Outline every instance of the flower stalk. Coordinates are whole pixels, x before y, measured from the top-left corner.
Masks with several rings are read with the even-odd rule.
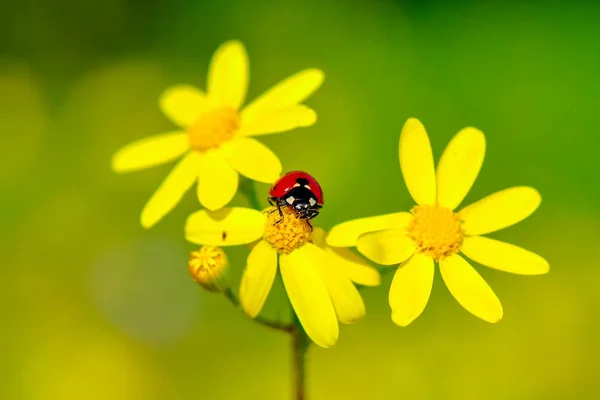
[[[295,329],[294,325],[290,324],[280,323],[282,322],[272,321],[258,316],[254,318],[254,321],[262,325],[275,330],[278,330],[290,333]],[[224,293],[225,297],[238,309],[242,309],[239,300],[235,295],[231,289],[227,289]]]
[[[243,193],[247,200],[250,207],[261,212],[264,207],[261,207],[261,203],[258,197],[253,181],[246,177],[240,176],[239,187],[240,192]]]
[[[310,345],[310,341],[307,335],[294,312],[293,314],[294,324],[291,332],[292,338],[292,342],[293,362],[292,367],[294,371],[294,377],[295,399],[298,400],[305,400],[305,365],[307,352]]]

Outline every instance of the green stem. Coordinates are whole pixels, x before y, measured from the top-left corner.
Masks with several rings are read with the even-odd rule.
[[[240,177],[241,179],[239,185],[240,190],[245,196],[248,201],[250,207],[259,211],[263,211],[262,210],[261,204],[254,185],[253,181],[249,179],[244,177]]]
[[[291,332],[292,336],[293,367],[294,373],[294,388],[295,400],[305,400],[305,371],[306,355],[311,342],[299,321],[295,313],[293,313],[294,321],[293,328]]]
[[[273,329],[282,331],[290,333],[295,329],[295,326],[291,324],[287,324],[269,320],[258,316],[253,320],[262,325]],[[239,301],[231,289],[229,287],[224,293],[225,296],[236,308],[241,309],[241,306]]]

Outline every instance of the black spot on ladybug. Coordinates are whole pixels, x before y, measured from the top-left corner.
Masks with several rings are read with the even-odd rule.
[[[297,178],[296,181],[299,185],[304,186],[309,185],[309,181],[305,178]]]
[[[225,231],[223,231],[222,234],[222,241],[226,241],[225,240],[227,236],[227,232]]]

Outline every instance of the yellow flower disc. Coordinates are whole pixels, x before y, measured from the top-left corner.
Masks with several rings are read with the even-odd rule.
[[[202,114],[194,124],[189,128],[188,133],[189,142],[191,147],[197,150],[202,151],[218,147],[224,142],[231,140],[240,126],[240,120],[236,111],[232,108],[222,108]]]
[[[441,206],[437,204],[415,206],[411,211],[413,217],[407,228],[408,236],[417,244],[417,250],[431,257],[435,260],[455,254],[460,250],[464,236],[464,231],[462,227],[462,223],[459,216],[451,210]]]
[[[288,253],[310,241],[312,236],[312,231],[307,221],[296,217],[294,211],[287,207],[280,208],[284,217],[281,217],[276,207],[271,207],[264,212],[268,214],[265,223],[263,238],[275,248],[280,253]]]

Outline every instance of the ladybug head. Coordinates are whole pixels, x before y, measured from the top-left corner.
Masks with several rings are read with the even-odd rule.
[[[285,202],[295,211],[297,217],[303,219],[311,219],[318,215],[318,211],[321,207],[318,203],[314,193],[303,185],[293,188],[285,198]]]

